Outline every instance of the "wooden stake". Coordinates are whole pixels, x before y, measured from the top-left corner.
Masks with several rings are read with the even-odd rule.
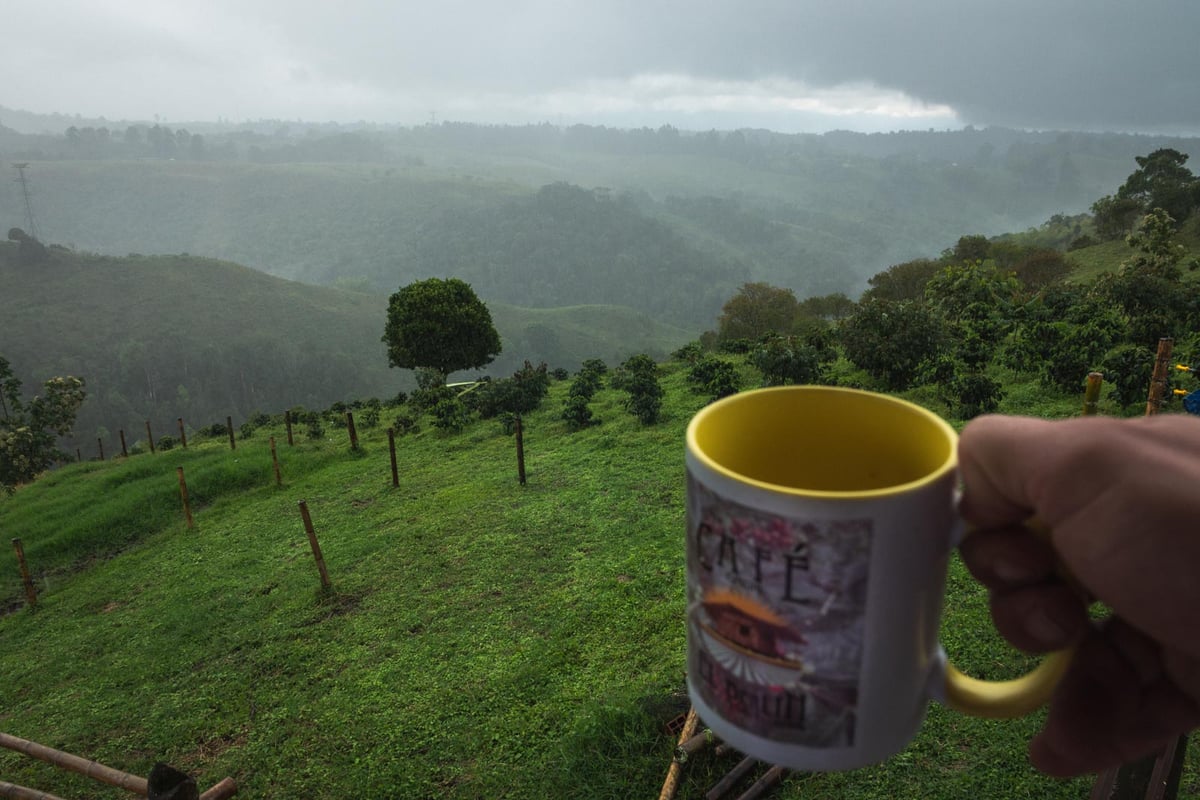
[[[1160,412],[1168,380],[1168,374],[1173,344],[1173,338],[1161,338],[1158,345],[1156,360],[1151,381],[1145,415],[1150,416]]]
[[[346,412],[346,417],[351,446],[352,450],[358,450],[358,441],[355,423],[354,422],[353,414],[350,410]]]
[[[77,461],[81,463],[82,461],[82,457],[80,448],[77,448]]]
[[[523,430],[521,418],[518,415],[515,420],[515,431],[519,482],[522,486],[526,485],[526,476],[524,452],[523,439]]]
[[[234,433],[231,416],[227,416],[227,427],[230,446],[232,451],[236,449]]]
[[[659,796],[659,800],[672,800],[676,794],[681,770],[681,764],[673,758]],[[690,708],[679,736],[677,744],[681,744],[690,739],[693,735],[698,724],[699,720],[694,708]]]
[[[179,466],[177,471],[183,507],[185,514],[188,529],[194,528],[193,516],[190,507],[190,502],[183,467]]]
[[[1093,416],[1097,414],[1098,402],[1103,382],[1103,374],[1099,372],[1090,372],[1087,378],[1087,382],[1082,412],[1082,416]]]
[[[99,454],[99,458],[101,462],[105,461],[104,451],[103,446],[102,439],[98,437],[97,441],[98,445]]]
[[[309,511],[305,501],[301,500],[299,505],[304,525],[321,578],[322,588],[330,589],[330,583],[325,563],[313,526]]]
[[[272,436],[270,439],[270,449],[273,462],[274,471],[277,487],[282,486],[281,479],[280,467],[279,465],[276,448],[275,438]]]
[[[119,436],[121,444],[122,454],[123,457],[127,457],[128,455],[125,436],[123,429],[119,429]]]
[[[394,428],[389,427],[387,431],[388,435],[392,480],[392,484],[394,488],[399,487],[397,461],[395,446],[395,435]]]
[[[182,448],[187,450],[187,442],[184,422],[182,417],[178,417],[177,420],[180,439]]]
[[[285,410],[285,424],[287,436],[287,441],[289,446],[294,446],[292,426],[292,418],[289,410]]]
[[[148,420],[145,423],[147,438],[149,443],[149,447],[152,454],[156,453],[155,445],[153,437],[151,430],[151,426]]]
[[[22,542],[20,538],[13,538],[12,543],[15,551],[23,581],[27,601],[30,607],[35,607],[37,602],[37,597],[35,588],[27,565]]]

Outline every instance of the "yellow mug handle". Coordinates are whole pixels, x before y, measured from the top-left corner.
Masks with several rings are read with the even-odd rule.
[[[945,702],[948,707],[967,715],[993,719],[1011,719],[1027,715],[1045,705],[1068,668],[1076,650],[1072,647],[1046,655],[1041,663],[1029,673],[1016,679],[997,681],[987,681],[968,676],[948,662],[945,667]],[[1086,593],[1074,578],[1060,564],[1057,570],[1061,578],[1086,598]],[[1036,521],[1029,521],[1025,525],[1033,534],[1049,540],[1049,529]],[[967,528],[964,535],[970,534],[971,529]]]
[[[1045,705],[1068,668],[1074,652],[1073,648],[1048,654],[1034,670],[1019,678],[1001,681],[987,681],[970,677],[947,662],[945,669],[945,703],[952,709],[972,716],[996,719],[1011,719],[1026,715]]]

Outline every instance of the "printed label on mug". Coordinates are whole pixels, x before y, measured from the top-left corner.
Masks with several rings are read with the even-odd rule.
[[[871,519],[795,519],[752,509],[714,494],[689,474],[688,541],[688,659],[693,688],[711,708],[744,731],[779,742],[817,748],[853,746],[863,642],[868,573],[873,527]]]

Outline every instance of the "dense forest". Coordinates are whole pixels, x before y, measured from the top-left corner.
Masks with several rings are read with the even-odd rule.
[[[451,123],[403,128],[264,122],[242,125],[165,125],[22,117],[0,108],[0,159],[30,165],[25,171],[39,238],[106,255],[188,253],[227,260],[303,282],[391,292],[408,281],[455,272],[476,283],[485,299],[529,306],[621,302],[684,326],[709,327],[722,299],[744,281],[766,281],[804,296],[862,292],[871,276],[895,263],[939,253],[965,233],[993,235],[1035,227],[1054,214],[1079,214],[1125,179],[1135,156],[1168,146],[1185,153],[1197,149],[1195,140],[1127,135],[1020,132],[997,128],[876,134],[783,135],[759,130],[688,132],[672,128],[625,130],[583,126],[485,126]],[[631,277],[669,268],[682,286],[676,294],[630,290]],[[0,192],[0,220],[19,226],[28,213],[16,184]],[[702,297],[690,297],[692,283],[707,287]]]
[[[462,277],[489,303],[505,348],[486,373],[503,376],[530,360],[573,370],[592,357],[618,363],[638,352],[661,358],[693,339],[713,349],[740,349],[786,373],[901,391],[928,385],[927,399],[962,417],[997,407],[1009,377],[1033,374],[1047,391],[1071,392],[1089,368],[1103,367],[1134,387],[1156,336],[1178,335],[1186,354],[1198,325],[1190,253],[1200,252],[1187,152],[1154,145],[1197,143],[1136,136],[1025,133],[996,129],[875,135],[785,136],[759,131],[693,133],[534,126],[511,128],[447,124],[407,129],[336,129],[265,124],[199,133],[157,125],[108,129],[76,121],[60,133],[22,133],[0,126],[0,154],[23,167],[0,195],[0,218],[11,240],[0,244],[0,312],[5,320],[0,349],[30,392],[51,374],[84,376],[88,394],[69,447],[113,443],[117,430],[171,432],[179,415],[195,427],[298,405],[320,408],[336,400],[391,396],[414,385],[408,372],[388,371],[380,338],[389,291],[428,275]],[[1175,211],[1165,228],[1144,227],[1144,214],[1165,204]],[[739,328],[749,306],[760,322]],[[1035,226],[1014,224],[1049,209]],[[1124,236],[1142,230],[1130,248]]]

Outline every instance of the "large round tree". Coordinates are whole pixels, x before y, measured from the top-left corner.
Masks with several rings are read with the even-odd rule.
[[[409,284],[390,296],[383,342],[387,345],[389,366],[414,369],[422,367],[436,369],[444,376],[458,370],[479,368],[489,363],[501,350],[501,342],[487,308],[466,282],[454,278],[444,279],[433,278]]]

